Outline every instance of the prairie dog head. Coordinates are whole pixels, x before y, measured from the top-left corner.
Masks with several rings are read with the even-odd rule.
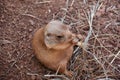
[[[45,44],[48,48],[53,48],[58,47],[56,48],[60,47],[59,48],[63,47],[64,49],[64,45],[65,45],[71,41],[73,37],[73,35],[69,30],[69,26],[62,23],[63,22],[57,21],[53,21],[49,22],[45,28],[44,34],[44,38]]]

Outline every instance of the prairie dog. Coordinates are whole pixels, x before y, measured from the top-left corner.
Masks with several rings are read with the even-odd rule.
[[[35,52],[35,54],[38,59],[42,64],[48,68],[53,70],[56,71],[58,70],[59,73],[62,73],[70,77],[72,76],[72,72],[67,70],[67,64],[70,59],[72,55],[73,49],[73,47],[76,43],[76,41],[74,41],[75,36],[76,38],[75,34],[71,33],[69,30],[69,26],[62,23],[63,22],[58,21],[54,20],[56,21],[52,21],[48,23],[45,27],[43,27],[36,31],[33,37],[32,45]]]

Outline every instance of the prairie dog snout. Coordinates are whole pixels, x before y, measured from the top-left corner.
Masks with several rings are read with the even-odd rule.
[[[54,20],[56,21],[52,21],[48,23],[45,27],[43,27],[36,31],[33,37],[32,45],[35,52],[35,54],[39,61],[43,64],[50,69],[55,70],[53,71],[57,71],[59,67],[59,73],[62,73],[68,76],[72,76],[72,72],[67,70],[67,64],[72,55],[73,50],[73,46],[76,44],[74,42],[75,34],[71,33],[69,30],[69,26],[62,23],[63,22],[58,21]]]

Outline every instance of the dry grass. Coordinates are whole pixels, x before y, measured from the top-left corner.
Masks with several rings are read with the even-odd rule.
[[[93,29],[94,18],[96,15],[97,11],[99,11],[99,10],[104,3],[104,1],[98,0],[98,2],[94,2],[94,5],[89,5],[88,1],[87,0],[83,0],[83,3],[85,8],[83,9],[84,17],[86,20],[86,22],[84,22],[85,25],[87,21],[89,26],[89,32],[88,30],[87,35],[84,41],[84,46],[82,48],[82,54],[79,54],[79,47],[77,47],[73,53],[74,53],[74,55],[78,54],[77,55],[76,57],[75,55],[71,61],[70,70],[71,68],[74,72],[74,75],[71,80],[80,80],[78,79],[85,80],[95,80],[99,79],[106,80],[114,80],[118,79],[120,73],[119,66],[114,66],[116,65],[112,63],[116,60],[120,61],[120,49],[118,49],[114,52],[117,52],[115,53],[107,47],[104,44],[101,40],[105,38],[107,38],[108,41],[110,36],[111,37],[112,35],[113,39],[115,37],[120,38],[120,36],[115,34],[111,34],[103,33],[105,34],[100,34],[100,30],[97,31]],[[73,23],[71,22],[70,24],[80,25],[81,20],[80,15],[81,15],[80,12],[77,13],[79,16],[78,20],[74,19],[72,19],[74,18],[66,14],[70,12],[68,11],[73,4],[74,6],[75,0],[72,0],[70,4],[70,0],[67,0],[66,3],[66,8],[64,10],[64,15],[62,19],[63,22],[67,22],[65,20],[66,16],[70,18],[71,20],[75,20],[77,21]],[[110,23],[106,25],[105,28],[109,26],[112,23]],[[71,6],[68,8],[69,4]],[[112,49],[115,50],[115,47]],[[117,75],[114,74],[118,73],[117,74]]]
[[[75,49],[73,53],[73,56],[68,67],[68,68],[74,72],[74,74],[71,80],[101,80],[99,79],[106,80],[119,80],[120,78],[120,21],[119,16],[120,16],[119,12],[120,8],[120,2],[116,0],[98,0],[98,2],[95,0],[40,0],[13,0],[7,1],[9,0],[5,0],[0,2],[0,11],[1,9],[0,16],[1,16],[0,21],[3,24],[0,24],[0,40],[0,69],[1,67],[0,74],[0,79],[3,80],[9,80],[7,79],[15,80],[19,78],[19,79],[24,80],[61,80],[69,80],[66,76],[57,74],[51,74],[54,73],[50,70],[44,68],[43,66],[39,65],[39,64],[38,60],[34,59],[34,57],[30,44],[32,36],[35,30],[49,22],[51,19],[55,19],[60,20],[67,24],[71,25],[71,31],[77,34],[81,34],[83,37],[83,41],[85,46],[81,47],[75,47]],[[4,9],[3,11],[1,10]]]

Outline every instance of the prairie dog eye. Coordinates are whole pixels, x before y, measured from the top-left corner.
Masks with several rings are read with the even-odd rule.
[[[64,36],[55,36],[59,39],[65,38],[64,37]]]
[[[49,33],[48,32],[47,37],[50,37],[52,35]]]

